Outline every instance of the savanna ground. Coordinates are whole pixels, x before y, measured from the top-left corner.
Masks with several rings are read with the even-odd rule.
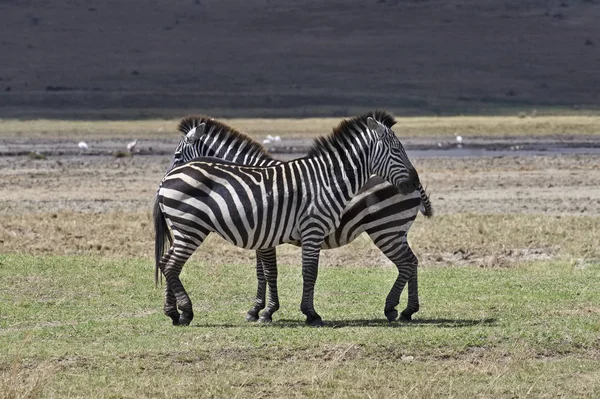
[[[168,153],[178,140],[173,121],[108,122],[4,121],[0,124],[0,151],[26,154],[0,157],[0,397],[419,397],[600,397],[600,164],[598,156],[582,154],[461,158],[417,158],[413,160],[430,192],[436,213],[433,219],[417,218],[408,238],[419,259],[421,309],[410,323],[388,323],[383,315],[383,302],[396,274],[394,266],[363,236],[346,248],[323,252],[315,303],[328,325],[318,330],[305,327],[298,307],[301,289],[300,250],[286,245],[279,248],[281,308],[272,325],[247,324],[243,316],[252,304],[255,285],[253,252],[235,248],[212,236],[185,266],[182,279],[195,303],[196,317],[190,328],[174,328],[162,313],[162,290],[153,286],[153,236],[150,212],[153,195],[169,161]],[[471,140],[600,141],[598,117],[524,117],[520,118],[401,118],[395,131],[413,143],[453,142],[455,133]],[[338,120],[237,120],[228,123],[261,139],[268,134],[281,134],[284,141],[326,133]],[[142,137],[137,155],[118,158],[110,155],[135,136]],[[75,144],[82,139],[91,144],[89,152],[80,153]]]

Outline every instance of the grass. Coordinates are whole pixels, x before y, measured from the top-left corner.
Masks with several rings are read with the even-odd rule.
[[[451,136],[458,134],[466,137],[473,136],[534,136],[557,135],[599,135],[600,131],[596,128],[600,122],[600,115],[545,115],[533,117],[503,116],[418,117],[399,117],[395,132],[404,137]],[[59,139],[89,137],[96,139],[118,138],[122,137],[167,138],[174,136],[179,119],[157,119],[122,121],[79,121],[36,119],[32,120],[2,119],[0,123],[0,138],[20,138],[24,136],[31,138]],[[269,134],[292,138],[312,137],[327,134],[343,117],[337,118],[283,118],[273,119],[251,118],[221,119],[226,123],[256,138],[262,138]]]
[[[512,266],[524,261],[538,259],[545,260],[554,259],[567,261],[599,259],[600,216],[520,215],[499,215],[455,214],[451,215],[437,215],[431,219],[419,217],[410,230],[409,240],[423,265],[454,263],[482,265],[486,267]],[[115,258],[129,257],[134,258],[151,258],[154,240],[150,212],[124,212],[90,213],[62,211],[61,212],[25,213],[17,217],[10,214],[0,214],[0,238],[4,251],[42,255],[54,254],[71,255],[96,255]],[[365,264],[383,266],[389,262],[365,234],[347,247],[323,252],[321,263],[326,266],[358,265]],[[235,247],[212,234],[194,256],[199,260],[205,259],[208,252],[215,264],[241,262],[251,264],[254,260],[254,252]],[[299,249],[291,246],[280,246],[277,252],[281,263],[296,264],[299,258]]]
[[[182,278],[194,302],[196,318],[189,328],[173,328],[162,312],[162,290],[153,287],[152,226],[148,208],[163,166],[135,162],[137,157],[98,164],[64,163],[74,174],[65,176],[60,166],[22,164],[23,173],[6,168],[6,203],[15,204],[0,213],[0,399],[38,397],[339,397],[479,397],[600,397],[600,298],[595,287],[600,280],[599,217],[596,213],[552,213],[529,214],[515,207],[512,214],[484,214],[497,211],[486,206],[471,215],[445,207],[430,221],[419,216],[408,237],[423,266],[419,271],[421,310],[410,324],[388,324],[383,315],[383,301],[397,273],[366,236],[356,240],[350,247],[323,252],[315,305],[329,325],[322,329],[305,328],[299,306],[301,281],[298,248],[279,247],[281,310],[275,314],[275,324],[267,326],[246,323],[243,317],[252,304],[255,285],[253,252],[235,248],[212,236],[185,266]],[[441,159],[420,161],[420,166],[451,188],[520,184],[518,173],[543,171],[555,179],[553,171],[566,169],[572,174],[557,183],[595,199],[590,183],[578,175],[584,169],[593,181],[593,162],[566,162],[564,157],[545,157],[542,162],[533,158],[517,162],[510,158],[453,163]],[[409,135],[500,135],[597,134],[598,117],[500,117],[401,118],[398,123]],[[5,121],[0,122],[0,138],[58,138],[87,136],[97,138],[131,137],[133,133],[168,138],[175,135],[176,120],[120,121]],[[233,126],[255,135],[274,134],[302,137],[328,132],[339,118],[322,119],[228,120]],[[100,212],[84,211],[79,201],[115,201]],[[522,189],[547,196],[537,174]],[[130,182],[131,171],[142,167],[152,172],[137,178],[137,186]],[[115,211],[119,202],[141,204],[135,211]],[[59,211],[47,202],[66,201],[73,210]],[[493,171],[509,171],[496,178]]]
[[[109,259],[97,256],[52,256],[0,255],[0,336],[2,385],[0,397],[26,397],[42,381],[41,397],[391,397],[475,396],[480,397],[594,397],[600,393],[600,298],[591,283],[600,279],[600,264],[592,262],[580,268],[562,261],[526,262],[514,269],[467,267],[423,268],[420,273],[422,309],[411,324],[388,324],[382,315],[383,301],[396,274],[391,267],[330,267],[321,269],[315,301],[317,308],[329,324],[325,329],[306,328],[298,308],[301,280],[297,266],[281,265],[280,290],[282,306],[273,325],[265,326],[245,323],[243,314],[251,306],[254,283],[252,264],[189,262],[181,276],[194,302],[197,317],[189,328],[174,328],[161,313],[162,291],[152,286],[152,263],[146,259]],[[9,389],[20,385],[24,395]]]

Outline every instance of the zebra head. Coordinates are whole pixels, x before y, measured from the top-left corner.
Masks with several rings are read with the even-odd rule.
[[[193,159],[203,155],[200,144],[200,138],[205,134],[206,122],[199,123],[199,119],[187,118],[180,123],[179,129],[183,135],[175,151],[169,170],[176,166],[178,166]]]
[[[371,172],[387,180],[398,188],[402,193],[407,194],[412,192],[420,187],[420,182],[418,174],[408,157],[401,142],[389,126],[378,121],[371,117],[367,117],[367,128],[375,134],[376,145],[373,148],[373,152],[371,158]]]

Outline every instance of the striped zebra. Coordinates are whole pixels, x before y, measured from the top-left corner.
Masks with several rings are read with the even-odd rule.
[[[172,319],[174,325],[188,325],[194,317],[192,304],[179,278],[182,266],[210,232],[215,232],[234,245],[249,249],[256,249],[261,257],[274,257],[273,247],[282,243],[299,243],[302,248],[303,293],[300,309],[305,314],[307,324],[315,326],[323,325],[322,319],[314,309],[313,300],[320,251],[326,239],[339,224],[344,208],[374,174],[391,182],[404,194],[416,191],[415,200],[421,206],[418,174],[408,158],[400,141],[388,126],[391,116],[383,112],[375,112],[343,121],[329,136],[317,138],[307,157],[270,166],[248,166],[229,162],[216,158],[201,158],[174,168],[163,178],[157,194],[155,209],[156,261],[166,280],[164,313]],[[386,303],[398,303],[401,290],[410,276],[415,273],[416,261],[405,265],[399,275]],[[168,226],[172,233],[172,243],[168,251],[160,257],[165,231]],[[265,277],[271,289],[269,272],[272,268],[265,268]],[[389,246],[389,237],[381,240]],[[387,309],[388,316],[396,310]]]
[[[432,217],[433,211],[429,198],[421,185],[417,192],[404,194],[381,178],[373,176],[344,209],[337,230],[325,238],[322,249],[328,249],[340,247],[350,243],[363,232],[367,232],[374,242],[395,265],[400,273],[404,273],[410,266],[415,271],[408,277],[408,306],[401,312],[400,319],[411,320],[413,314],[419,310],[418,283],[416,269],[418,261],[407,242],[406,236],[410,227],[420,210],[426,217]],[[272,158],[262,145],[227,125],[212,118],[199,116],[191,116],[181,120],[178,127],[182,137],[177,147],[169,169],[199,157],[207,156],[219,158],[236,163],[253,166],[273,166],[282,162]],[[280,307],[277,292],[277,270],[275,248],[256,251],[256,268],[258,284],[255,304],[248,312],[246,317],[248,321],[271,322],[273,313]],[[387,318],[392,321],[399,317],[396,309],[402,289],[395,284],[387,297],[384,311]],[[381,117],[382,122],[390,129],[396,122],[388,115]],[[162,257],[164,245],[157,245],[157,258]],[[267,282],[269,282],[269,303],[266,302]],[[158,281],[158,267],[154,278]],[[156,237],[163,241],[165,237]]]

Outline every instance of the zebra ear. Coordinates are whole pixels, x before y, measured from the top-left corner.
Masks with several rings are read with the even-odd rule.
[[[197,126],[191,129],[186,135],[186,136],[188,143],[193,143],[199,139],[204,133],[205,127],[205,123],[202,123]]]
[[[377,133],[379,139],[381,139],[386,135],[387,131],[386,127],[382,124],[378,122],[374,119],[372,117],[368,117],[367,120],[367,125],[369,129]]]

